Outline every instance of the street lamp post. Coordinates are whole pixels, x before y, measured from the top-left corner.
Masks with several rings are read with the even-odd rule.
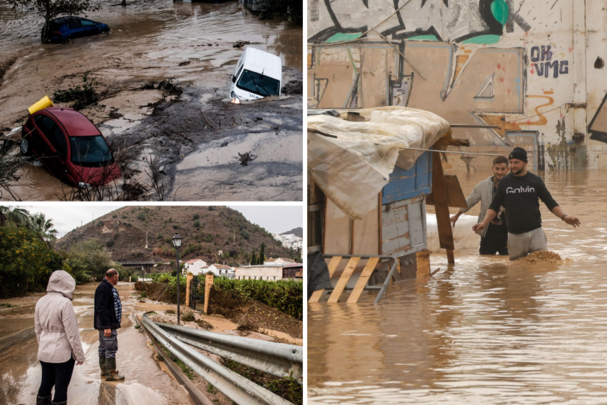
[[[177,324],[180,325],[180,275],[179,254],[179,250],[181,246],[182,242],[182,238],[176,233],[172,240],[174,246],[176,250],[177,273]]]

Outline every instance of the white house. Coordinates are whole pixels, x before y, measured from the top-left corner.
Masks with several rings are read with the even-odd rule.
[[[264,265],[280,265],[296,263],[295,261],[287,258],[271,258],[264,261]]]
[[[188,272],[194,275],[197,275],[204,274],[208,271],[207,268],[207,263],[201,259],[195,259],[185,262],[185,266],[186,273]]]
[[[234,269],[226,265],[218,264],[212,264],[205,269],[205,273],[209,271],[213,272],[215,276],[233,278],[235,277],[235,273]]]

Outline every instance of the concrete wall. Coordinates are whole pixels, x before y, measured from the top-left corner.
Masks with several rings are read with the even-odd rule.
[[[454,129],[454,137],[471,139],[472,147],[465,150],[507,153],[514,145],[525,147],[531,154],[532,170],[565,170],[607,168],[607,104],[603,106],[607,91],[607,12],[604,0],[411,0],[308,0],[308,107],[313,108],[349,108],[400,105],[430,110],[457,124],[496,125],[493,129]],[[473,157],[469,159],[451,158],[448,166],[466,168],[466,163],[477,168],[490,165],[492,158]]]
[[[254,266],[250,267],[239,267],[235,268],[235,279],[259,279],[271,281],[277,281],[282,279],[282,266]]]

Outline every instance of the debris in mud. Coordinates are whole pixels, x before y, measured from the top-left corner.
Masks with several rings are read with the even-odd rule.
[[[73,87],[71,87],[66,90],[58,90],[53,93],[53,98],[55,102],[76,102],[71,106],[75,110],[79,110],[87,106],[97,103],[102,97],[95,88],[95,78],[90,79],[89,76],[90,72],[85,72],[82,80],[83,84]]]
[[[202,328],[202,329],[211,330],[214,328],[212,324],[203,320],[198,320],[195,322],[199,325],[198,326]]]
[[[254,155],[250,152],[246,152],[248,153],[242,154],[238,153],[240,161],[240,165],[243,166],[248,166],[248,163],[253,161],[259,156]]]
[[[183,89],[173,83],[173,79],[165,79],[158,84],[157,89],[160,90],[164,90],[167,94],[172,95],[180,96],[183,92]]]
[[[122,115],[117,108],[112,108],[109,114],[109,118],[114,119],[118,119],[122,117],[123,117],[123,113]]]
[[[541,262],[546,263],[559,263],[564,262],[560,255],[554,252],[550,251],[546,251],[542,250],[543,251],[539,251],[533,252],[521,259],[533,263]]]
[[[190,64],[192,62],[190,61],[185,61],[180,63],[179,62],[178,66],[186,66]]]
[[[227,141],[225,142],[223,142],[220,146],[220,147],[224,147],[228,146],[229,142]]]
[[[298,79],[294,80],[292,80],[287,83],[281,90],[282,94],[302,94],[303,92],[303,84],[302,80]]]
[[[250,44],[250,42],[248,41],[238,41],[233,44],[234,49],[235,48],[240,48],[246,45]]]
[[[259,331],[259,326],[256,322],[251,319],[247,318],[235,328],[239,331],[243,332],[247,332],[251,331],[255,332]]]

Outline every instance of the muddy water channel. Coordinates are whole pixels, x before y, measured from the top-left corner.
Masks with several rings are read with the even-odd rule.
[[[41,44],[39,40],[42,21],[29,13],[11,10],[4,2],[0,2],[0,62],[10,65],[0,85],[0,137],[22,124],[28,115],[27,108],[44,96],[82,84],[84,74],[88,71],[101,101],[80,111],[95,123],[117,150],[128,151],[129,178],[144,185],[147,190],[137,199],[206,200],[301,200],[302,158],[302,27],[277,18],[262,21],[234,0],[220,4],[175,2],[164,0],[150,1],[127,1],[128,7],[103,3],[101,11],[89,13],[88,18],[109,24],[111,34],[76,39],[66,44]],[[233,106],[229,101],[229,86],[235,65],[247,45],[281,56],[283,64],[283,85],[298,84],[279,97]],[[22,200],[69,200],[72,189],[46,173],[45,169],[28,160],[20,172],[21,179],[12,188]],[[145,157],[157,157],[162,191],[154,191],[146,172]],[[248,167],[239,166],[238,153],[252,152],[258,158]],[[165,80],[173,80],[170,87],[158,86]]]
[[[117,355],[117,365],[120,373],[126,376],[125,383],[113,383],[100,380],[97,349],[98,345],[98,333],[93,327],[93,301],[96,285],[78,286],[75,292],[73,303],[78,319],[81,337],[86,357],[85,364],[75,367],[68,393],[69,403],[90,405],[97,404],[143,404],[148,405],[193,404],[184,389],[177,384],[170,374],[162,369],[166,366],[153,359],[156,353],[149,345],[143,333],[134,328],[134,315],[150,310],[169,309],[169,306],[147,303],[140,303],[131,295],[135,292],[132,283],[119,283],[117,287],[123,304],[122,328],[118,330],[119,349]],[[34,306],[41,295],[12,300],[18,307],[0,310],[0,342],[6,342],[7,337],[22,330],[22,338],[3,348],[0,354],[0,404],[34,404],[41,377],[41,368],[36,358],[38,347],[35,335],[27,332],[34,326]]]
[[[605,172],[590,171],[573,173],[546,173],[544,178],[549,189],[567,214],[580,217],[582,228],[573,229],[555,217],[542,205],[543,226],[548,238],[548,248],[563,257],[562,262],[510,262],[507,258],[478,256],[478,238],[463,231],[476,221],[473,216],[460,218],[462,229],[456,229],[456,265],[448,266],[444,250],[431,255],[431,270],[441,269],[430,279],[405,281],[392,286],[379,305],[373,307],[371,295],[355,304],[309,304],[308,309],[308,361],[309,403],[538,404],[604,404],[607,387],[607,283],[605,276],[607,229],[607,177]],[[491,173],[457,174],[465,194]],[[469,213],[478,215],[478,208]]]

